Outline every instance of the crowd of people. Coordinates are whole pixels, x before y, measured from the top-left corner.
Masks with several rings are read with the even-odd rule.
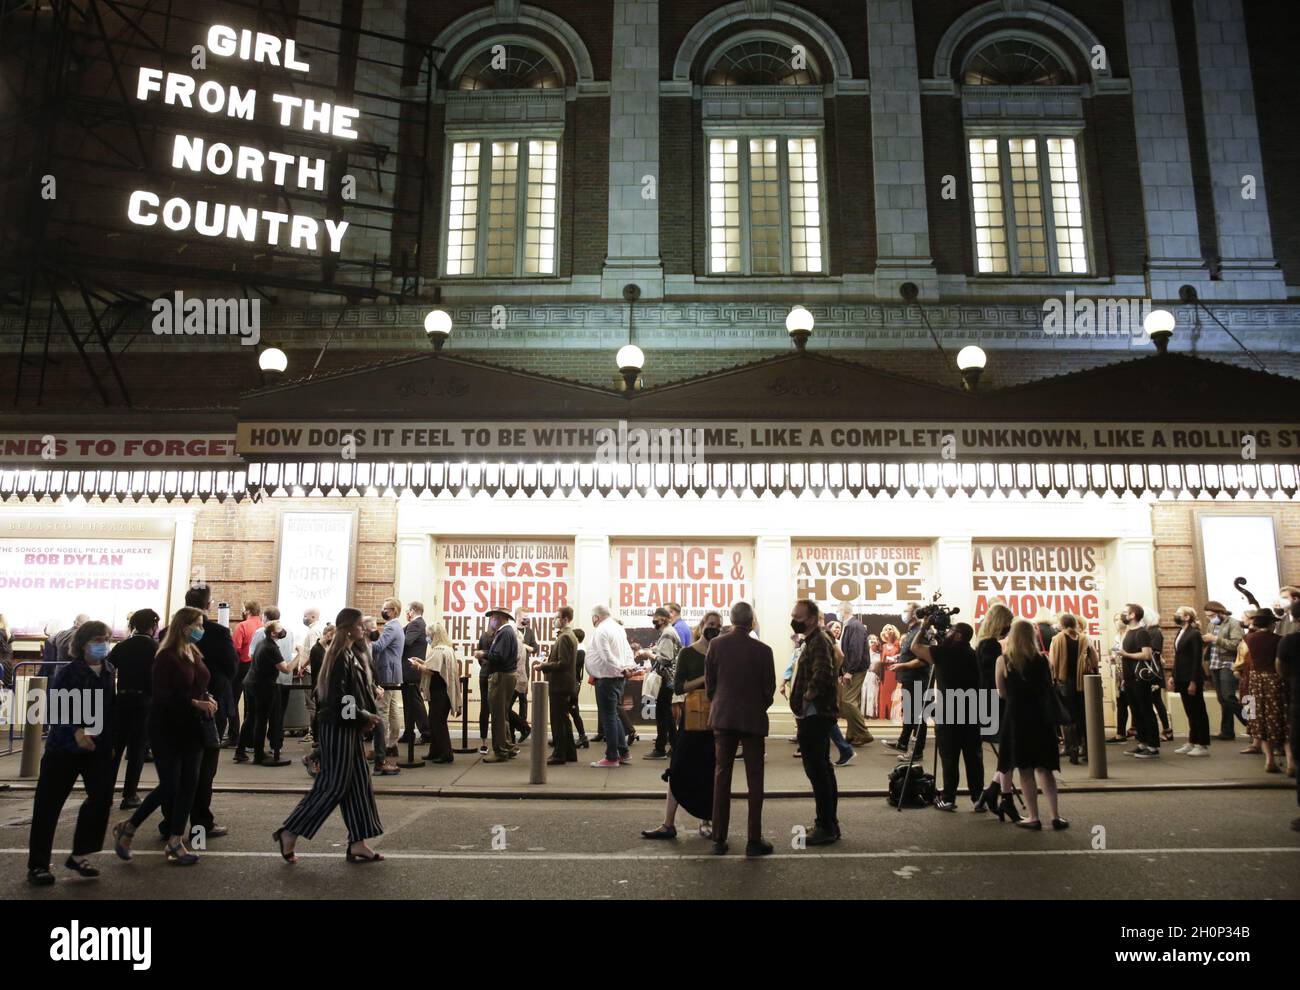
[[[813,795],[815,817],[802,839],[807,846],[829,845],[842,839],[835,771],[873,740],[866,721],[886,708],[903,715],[899,736],[883,742],[909,770],[924,758],[930,708],[907,701],[929,692],[985,693],[996,698],[996,720],[934,718],[942,781],[934,806],[956,812],[961,768],[972,809],[1031,830],[1069,828],[1059,809],[1056,776],[1062,755],[1075,764],[1088,759],[1084,679],[1102,666],[1081,620],[1072,614],[1018,618],[1000,601],[989,607],[976,630],[930,609],[907,606],[897,626],[870,633],[860,616],[826,613],[816,601],[799,599],[791,610],[792,655],[778,686],[773,650],[759,638],[753,607],[745,601],[703,615],[692,629],[673,603],[653,611],[651,642],[637,650],[607,605],[594,606],[588,638],[568,605],[555,610],[553,641],[541,644],[529,614],[493,608],[471,656],[479,663],[481,762],[502,765],[516,758],[533,729],[528,720],[528,682],[544,677],[549,705],[550,766],[575,763],[589,743],[577,702],[584,678],[594,689],[601,756],[590,767],[612,770],[629,764],[636,733],[623,701],[631,677],[655,703],[655,741],[645,758],[666,762],[664,821],[640,833],[648,840],[676,840],[678,812],[684,808],[719,855],[729,852],[731,788],[735,761],[743,758],[747,783],[746,856],[763,856],[774,849],[762,834],[765,748],[775,695],[787,697],[797,728],[794,741]],[[384,859],[369,843],[383,831],[370,777],[394,774],[398,743],[426,742],[429,762],[453,762],[448,721],[463,711],[468,667],[441,623],[426,624],[422,603],[385,599],[376,619],[350,607],[325,624],[315,608],[304,611],[301,631],[291,630],[276,608],[249,601],[233,631],[210,617],[211,590],[196,586],[166,623],[150,608],[130,615],[128,636],[113,645],[109,626],[84,615],[45,644],[54,688],[93,692],[103,700],[93,724],[88,713],[51,722],[34,799],[27,877],[35,886],[55,883],[50,861],[58,817],[79,779],[86,787],[66,868],[89,878],[100,873],[89,857],[103,848],[122,759],[127,760],[120,807],[133,813],[111,827],[114,852],[129,861],[137,830],[159,812],[158,832],[169,864],[194,865],[201,858],[191,837],[228,834],[212,813],[212,794],[222,749],[233,749],[235,762],[283,768],[284,715],[296,684],[305,691],[313,787],[274,833],[276,848],[292,864],[298,839],[311,839],[337,807],[347,828],[347,862],[366,863]],[[1223,713],[1218,739],[1230,741],[1241,723],[1269,773],[1295,774],[1294,749],[1300,669],[1300,589],[1287,587],[1283,614],[1263,607],[1246,614],[1246,628],[1219,602],[1177,608],[1169,649],[1155,617],[1133,603],[1118,614],[1111,656],[1117,673],[1118,743],[1134,737],[1133,758],[1152,761],[1171,738],[1162,689],[1178,694],[1190,728],[1181,755],[1206,757],[1212,745],[1205,692],[1212,685]],[[143,763],[152,759],[159,783],[144,796],[138,793]],[[985,786],[984,745],[996,755],[995,773]]]

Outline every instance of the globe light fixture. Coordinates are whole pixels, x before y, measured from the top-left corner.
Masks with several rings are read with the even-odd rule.
[[[283,374],[287,368],[287,356],[281,349],[273,347],[267,347],[260,352],[258,360],[260,370],[265,373]]]
[[[987,356],[983,349],[975,345],[968,345],[960,350],[957,356],[957,365],[966,388],[972,391],[976,388],[980,377],[987,363]]]
[[[787,330],[798,351],[803,352],[813,331],[815,321],[811,312],[801,305],[795,305],[787,316],[785,322]]]
[[[452,332],[452,319],[446,311],[440,309],[436,309],[429,312],[424,319],[424,328],[436,352],[440,352]]]
[[[1159,354],[1165,354],[1176,325],[1176,320],[1172,313],[1163,309],[1153,309],[1145,317],[1143,323],[1145,332],[1155,346]]]
[[[631,393],[635,391],[638,378],[643,367],[645,359],[643,351],[637,345],[629,344],[624,346],[617,352],[616,362],[625,382],[625,391]]]

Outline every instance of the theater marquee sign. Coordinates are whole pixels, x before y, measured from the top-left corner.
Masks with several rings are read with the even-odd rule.
[[[542,421],[386,422],[243,422],[238,426],[237,452],[248,459],[358,460],[460,460],[533,458],[646,462],[902,460],[1099,461],[1221,461],[1239,463],[1300,460],[1300,425],[1272,423],[1240,428],[1202,423],[1020,423],[988,422],[686,421],[628,422],[613,420]]]

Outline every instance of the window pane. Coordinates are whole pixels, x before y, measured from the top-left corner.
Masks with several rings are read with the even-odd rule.
[[[972,179],[972,202],[975,224],[977,269],[979,273],[1005,273],[1009,271],[998,146],[996,138],[969,139],[968,150]]]
[[[780,182],[777,138],[755,138],[749,140],[749,147],[751,271],[755,274],[780,274],[783,266],[781,231]]]
[[[1038,142],[1033,138],[1010,138],[1008,142],[1009,160],[1018,270],[1022,274],[1046,273],[1048,269],[1045,227],[1043,213]]]
[[[519,143],[515,141],[492,142],[491,154],[487,241],[486,275],[515,275],[517,237],[516,226]]]
[[[556,192],[557,186],[557,142],[553,140],[531,140],[528,144],[528,171],[524,268],[524,274],[554,274],[555,265]]]
[[[448,212],[448,232],[446,270],[448,275],[472,275],[475,271],[477,241],[480,146],[478,142],[456,142],[452,149],[452,165]]]
[[[710,273],[737,273],[741,272],[739,151],[738,140],[733,138],[715,138],[710,140],[709,161],[710,180],[709,184],[710,262]]]
[[[1089,269],[1083,223],[1081,187],[1074,138],[1049,138],[1046,142],[1056,251],[1060,273],[1086,273]]]
[[[794,272],[823,272],[822,231],[817,140],[813,138],[789,138],[787,144],[789,179],[789,205],[791,236],[791,263]]]

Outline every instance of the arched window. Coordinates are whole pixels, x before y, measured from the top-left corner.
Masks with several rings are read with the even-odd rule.
[[[448,276],[504,278],[556,275],[557,271],[559,174],[564,115],[564,79],[555,59],[539,48],[511,39],[496,39],[473,51],[453,75],[454,92],[448,98],[448,155],[444,273]]]
[[[977,273],[995,275],[1040,276],[1087,274],[1090,270],[1080,146],[1083,113],[1062,115],[1061,106],[1078,106],[1077,88],[1066,100],[1063,87],[1073,87],[1075,79],[1067,58],[1048,41],[1011,33],[999,33],[973,46],[962,67],[963,105],[967,134],[969,175]]]
[[[967,60],[962,81],[967,85],[1020,86],[1044,85],[1048,86],[1069,85],[1075,81],[1072,74],[1056,53],[1030,39],[1018,37],[994,38],[973,52]]]
[[[558,69],[546,54],[534,48],[518,44],[497,44],[475,54],[461,72],[454,88],[463,91],[534,89],[557,89],[563,87],[563,79]]]
[[[817,85],[820,81],[818,69],[803,47],[771,38],[756,38],[739,42],[717,54],[705,76],[705,85],[728,86],[774,86]]]
[[[708,252],[707,269],[709,275],[771,276],[826,273],[824,196],[823,116],[820,69],[805,45],[788,38],[759,33],[726,41],[707,62],[701,77],[705,87],[726,88],[726,95],[704,95],[704,115],[707,179]],[[774,88],[789,89],[789,94],[773,93]],[[750,96],[744,90],[763,87]]]

